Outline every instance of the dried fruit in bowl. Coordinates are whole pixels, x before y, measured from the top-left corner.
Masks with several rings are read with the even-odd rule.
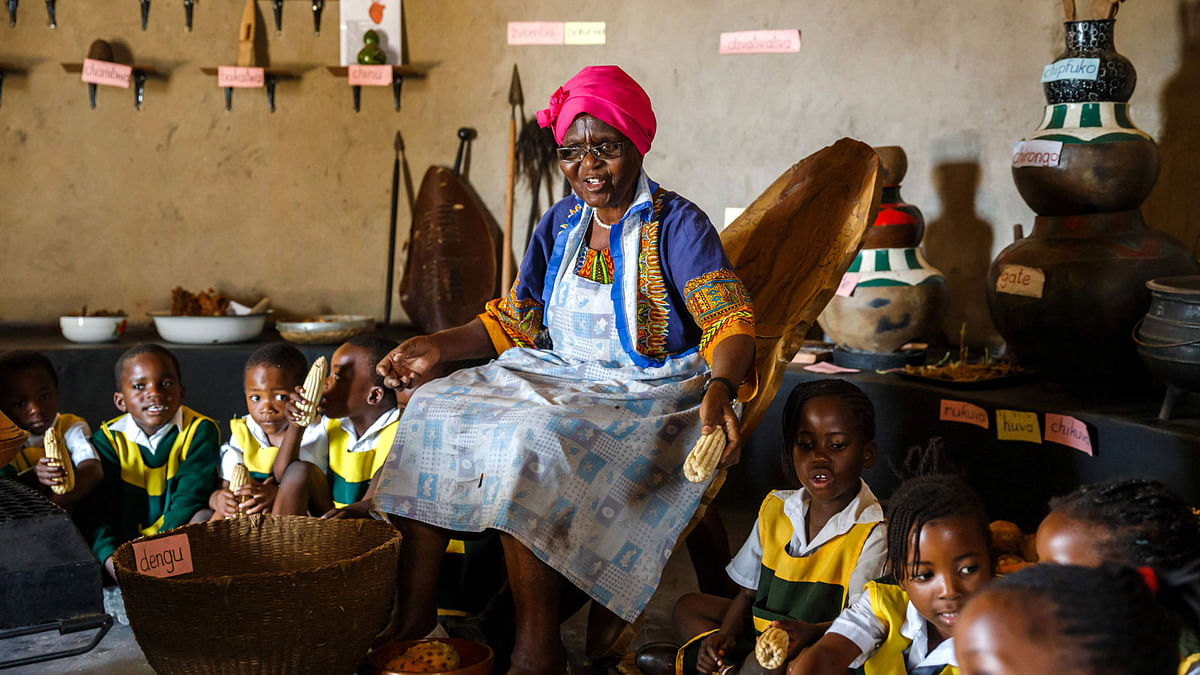
[[[444,672],[457,669],[460,665],[459,655],[451,645],[444,642],[432,641],[418,644],[406,650],[403,654],[388,661],[385,667],[389,670],[403,672],[426,673]]]

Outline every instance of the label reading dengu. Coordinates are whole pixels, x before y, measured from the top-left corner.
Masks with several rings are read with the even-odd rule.
[[[1065,80],[1096,80],[1100,63],[1100,58],[1070,58],[1057,61],[1044,67],[1041,82],[1044,83]]]

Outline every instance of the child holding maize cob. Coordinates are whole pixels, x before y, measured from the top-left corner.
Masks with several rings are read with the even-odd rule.
[[[759,649],[759,664],[781,671],[786,659],[819,639],[838,614],[859,595],[867,582],[881,573],[886,552],[886,537],[882,507],[861,477],[862,470],[875,462],[874,408],[862,390],[843,380],[825,380],[800,384],[790,393],[784,412],[781,460],[786,474],[800,490],[771,492],[763,502],[753,532],[726,570],[741,590],[732,599],[694,592],[682,597],[674,609],[678,631],[693,638],[682,648],[680,660],[667,656],[670,646],[643,651],[638,663],[657,673],[665,662],[683,664],[681,672],[711,672],[742,663],[755,649],[754,634],[769,638]],[[770,653],[769,663],[760,663]]]
[[[400,415],[396,393],[383,385],[383,378],[375,372],[375,365],[397,346],[395,342],[374,335],[353,336],[333,353],[321,403],[325,415],[330,418],[326,426],[327,455],[314,457],[316,465],[326,467],[332,508],[324,513],[324,517],[365,517],[370,504],[372,479],[381,467],[391,449]],[[275,461],[276,476],[295,470],[290,465],[299,458],[296,451],[280,449]]]
[[[219,432],[215,422],[183,405],[184,390],[176,357],[160,345],[142,343],[122,353],[115,366],[117,390],[113,395],[114,405],[124,414],[101,425],[91,439],[100,457],[104,477],[80,511],[82,528],[92,544],[93,552],[115,580],[111,557],[117,546],[126,541],[174,528],[194,520],[205,506],[217,480]]]
[[[309,367],[304,355],[294,346],[284,343],[273,343],[259,348],[248,358],[244,371],[244,391],[248,414],[230,421],[231,438],[221,449],[220,473],[222,484],[209,498],[213,521],[246,513],[267,513],[301,515],[309,513],[310,497],[316,497],[318,513],[328,511],[328,502],[321,496],[327,489],[318,487],[324,480],[325,462],[328,455],[327,420],[319,414],[309,425],[291,424],[289,413],[304,401],[301,387]],[[288,448],[288,455],[298,453],[299,459],[312,467],[310,471],[296,471],[290,476],[274,473],[275,460],[281,448]],[[247,468],[250,481],[235,490],[230,489],[235,469],[239,464]],[[317,400],[322,383],[318,382]]]
[[[26,350],[13,350],[0,355],[0,407],[18,426],[29,433],[25,446],[10,465],[26,483],[38,488],[54,503],[70,510],[100,482],[103,475],[98,455],[89,440],[91,429],[81,417],[58,411],[58,379],[52,364],[44,354]],[[47,442],[47,435],[60,442]]]

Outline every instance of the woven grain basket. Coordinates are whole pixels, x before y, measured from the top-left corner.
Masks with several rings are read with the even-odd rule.
[[[132,630],[150,665],[159,673],[197,674],[202,673],[314,673],[338,675],[351,673],[366,654],[375,635],[385,626],[393,597],[400,536],[388,523],[369,520],[324,520],[299,516],[253,515],[210,523],[187,525],[153,537],[187,534],[194,572],[162,579],[137,572],[132,542],[121,545],[113,557]]]

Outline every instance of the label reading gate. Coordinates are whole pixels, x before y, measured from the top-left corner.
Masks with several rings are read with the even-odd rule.
[[[1004,264],[1001,268],[995,287],[997,292],[1036,298],[1042,298],[1045,279],[1044,273],[1041,269],[1037,268],[1011,264]]]

